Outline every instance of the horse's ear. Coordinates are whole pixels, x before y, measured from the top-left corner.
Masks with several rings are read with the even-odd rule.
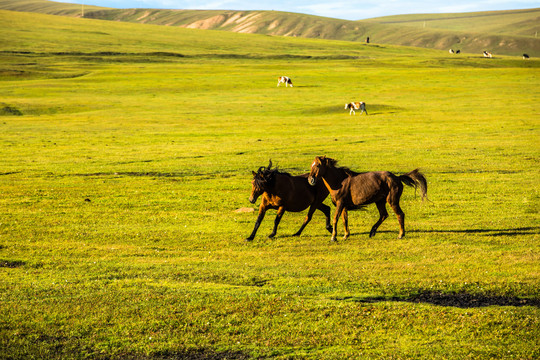
[[[254,177],[258,174],[257,173],[256,174],[253,170],[252,173],[252,174]]]
[[[270,158],[269,160],[269,164],[267,168],[269,170],[270,170],[272,166],[272,162]]]

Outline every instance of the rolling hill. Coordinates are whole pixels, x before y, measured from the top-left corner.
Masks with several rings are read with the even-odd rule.
[[[293,13],[274,11],[174,10],[140,9],[116,9],[56,2],[45,0],[0,0],[0,9],[15,11],[32,12],[77,17],[91,18],[95,19],[211,30],[220,30],[241,33],[252,33],[276,36],[315,38],[364,42],[368,35],[373,43],[411,46],[445,50],[452,48],[471,53],[480,53],[487,49],[497,55],[520,55],[525,52],[534,57],[540,56],[540,41],[536,36],[539,27],[540,9],[449,14],[398,15],[359,21],[352,21]]]
[[[540,9],[528,9],[526,10],[492,11],[464,13],[442,14],[430,14],[400,15],[376,18],[370,19],[370,21],[386,24],[404,25],[424,28],[457,31],[467,31],[471,32],[519,36],[534,37],[540,29]]]

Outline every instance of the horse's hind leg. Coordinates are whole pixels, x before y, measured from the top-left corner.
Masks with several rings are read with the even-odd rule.
[[[309,209],[305,219],[301,227],[293,236],[299,236],[307,225],[311,220],[316,207],[312,204]]]
[[[405,233],[405,228],[404,223],[405,215],[398,203],[391,205],[392,208],[396,214],[399,223],[400,229],[399,236],[398,234],[398,239],[400,239],[404,237]]]
[[[318,209],[324,213],[326,220],[326,228],[331,234],[333,229],[331,224],[330,217],[331,212],[330,207],[322,203],[318,206]]]
[[[386,201],[387,200],[383,199],[376,202],[376,205],[379,211],[380,217],[378,221],[374,224],[370,232],[370,237],[376,236],[375,235],[378,228],[388,216],[388,213],[386,209]]]
[[[401,208],[399,204],[399,202],[402,192],[402,187],[396,191],[391,191],[389,195],[388,196],[388,202],[392,208],[396,215],[399,223],[400,229],[399,233],[398,238],[399,239],[403,238],[405,234],[405,228],[404,223],[405,215]]]
[[[331,234],[332,232],[332,227],[330,223],[330,207],[322,203],[321,202],[318,206],[312,205],[309,209],[308,214],[307,214],[301,227],[293,236],[299,236],[307,225],[311,220],[314,213],[316,209],[318,209],[322,212],[323,212],[326,218],[326,228]]]

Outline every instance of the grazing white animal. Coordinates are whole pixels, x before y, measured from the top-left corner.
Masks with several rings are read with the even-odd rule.
[[[484,51],[483,54],[484,57],[492,58],[492,54],[490,52]]]
[[[289,77],[285,76],[280,76],[279,78],[278,76],[278,81],[277,86],[280,87],[278,86],[282,83],[284,83],[286,87],[289,85],[292,87],[293,87],[292,81]]]
[[[452,49],[450,49],[449,52],[450,54],[454,54],[454,50]]]
[[[355,110],[359,110],[360,108],[361,112],[360,115],[364,112],[368,115],[365,102],[352,102],[345,104],[345,109],[350,109],[349,115],[355,115]]]

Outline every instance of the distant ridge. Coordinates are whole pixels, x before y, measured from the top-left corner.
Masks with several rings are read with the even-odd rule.
[[[117,9],[57,2],[45,0],[0,0],[0,9],[77,17],[87,18],[200,29],[283,36],[329,39],[364,42],[369,35],[372,43],[411,46],[446,50],[451,48],[470,53],[480,53],[486,49],[497,55],[520,55],[525,52],[534,57],[540,56],[540,39],[536,38],[540,27],[540,8],[533,9],[449,14],[427,14],[390,16],[358,21],[351,21],[303,14],[273,11],[196,10],[126,9]]]

